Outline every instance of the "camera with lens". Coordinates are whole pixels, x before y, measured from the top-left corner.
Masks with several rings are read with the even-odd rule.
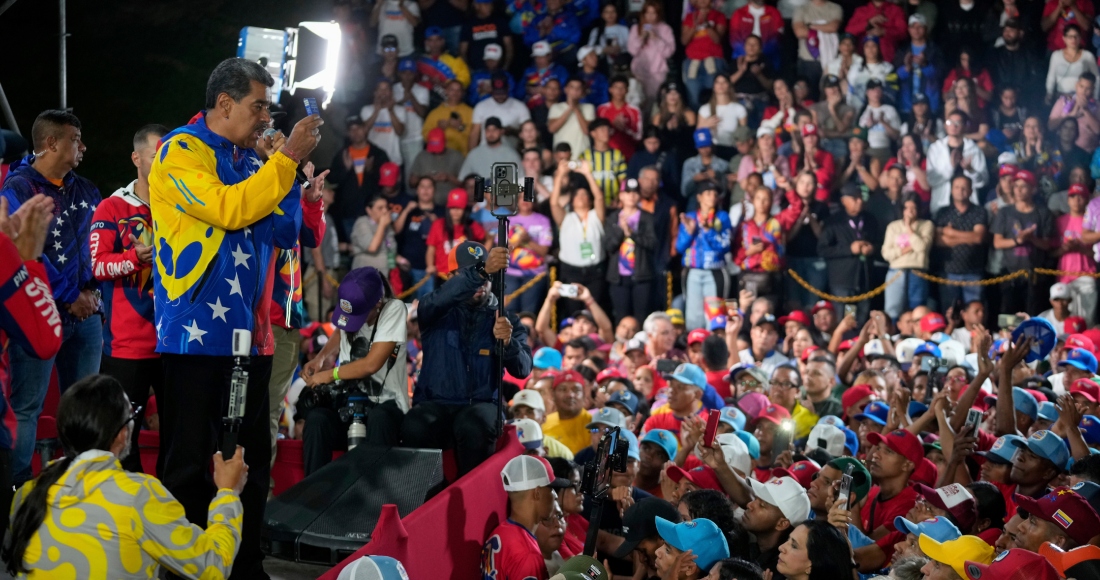
[[[519,209],[519,202],[522,195],[523,201],[534,202],[534,177],[526,177],[522,185],[518,181],[518,166],[514,163],[494,163],[491,167],[490,175],[491,183],[487,185],[483,177],[475,176],[474,201],[480,203],[484,201],[486,192],[492,193],[493,201],[490,213],[496,217],[506,217],[518,215]]]
[[[594,498],[604,498],[610,487],[612,471],[619,472],[625,472],[629,445],[626,439],[620,437],[620,427],[614,427],[602,436],[597,448],[595,458],[585,465],[582,480],[582,493]]]

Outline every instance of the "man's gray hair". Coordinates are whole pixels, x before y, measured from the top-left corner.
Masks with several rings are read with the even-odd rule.
[[[655,325],[657,321],[662,320],[667,321],[670,325],[672,324],[671,319],[666,313],[658,311],[659,312],[654,312],[647,316],[643,324],[643,331],[649,336],[653,336],[655,333]]]
[[[899,580],[920,580],[924,577],[920,570],[929,560],[918,556],[911,556],[902,559],[895,563],[890,572],[889,578]]]
[[[274,79],[267,70],[256,62],[240,58],[230,58],[221,62],[210,75],[206,89],[205,106],[207,110],[214,108],[217,103],[217,99],[220,94],[225,93],[236,102],[240,101],[252,92],[251,82],[255,81],[271,88],[274,84]]]

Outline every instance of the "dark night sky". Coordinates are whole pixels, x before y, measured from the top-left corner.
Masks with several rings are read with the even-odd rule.
[[[223,0],[200,0],[189,2],[166,2],[162,0],[68,0],[68,104],[83,123],[83,137],[88,150],[78,172],[96,183],[105,196],[134,178],[135,172],[129,159],[132,135],[144,124],[155,122],[172,128],[184,124],[202,105],[207,75],[220,60],[236,55],[237,37],[244,26],[284,28],[305,20],[329,20],[331,3],[278,0],[247,2]],[[0,44],[9,58],[0,71],[0,77],[22,133],[29,138],[30,126],[39,111],[59,105],[58,8],[57,0],[19,0],[0,17]]]

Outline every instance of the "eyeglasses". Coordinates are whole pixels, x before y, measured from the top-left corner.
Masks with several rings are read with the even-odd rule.
[[[773,387],[778,387],[795,388],[798,386],[794,383],[789,381],[784,381],[772,380],[769,384]]]
[[[116,430],[116,434],[128,425],[129,425],[131,421],[134,421],[139,414],[143,410],[143,406],[139,405],[135,405],[131,404],[132,408],[131,414],[129,416]]]
[[[952,120],[949,119],[945,121],[945,125],[948,126],[958,126],[962,125],[959,122]]]
[[[596,434],[597,433],[601,434],[605,434],[610,431],[611,427],[605,426],[601,426],[599,427],[589,428],[590,433]]]

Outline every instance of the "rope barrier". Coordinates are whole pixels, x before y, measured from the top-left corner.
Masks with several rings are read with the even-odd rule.
[[[673,290],[673,277],[671,272],[666,272],[666,310],[672,308]]]
[[[834,302],[850,304],[860,302],[874,297],[884,292],[885,288],[900,278],[903,272],[899,272],[884,284],[868,292],[856,296],[846,297],[838,296],[826,293],[817,289],[810,285],[803,279],[792,269],[788,269],[787,274],[805,289],[820,298]]]
[[[999,284],[1012,279],[1028,275],[1028,271],[1024,270],[1019,270],[1008,274],[993,278],[974,281],[967,281],[951,280],[939,277],[916,270],[910,270],[908,271],[923,279],[943,285],[956,286],[986,286]]]
[[[513,292],[505,296],[505,305],[507,305],[514,299],[528,290],[548,275],[546,271],[540,273]]]
[[[426,274],[418,282],[406,290],[397,295],[397,299],[403,300],[409,296],[413,295],[415,293],[429,281],[433,276]]]
[[[1100,278],[1100,272],[1071,272],[1041,268],[1035,268],[1033,271],[1038,274],[1057,276],[1066,276],[1079,277],[1086,276],[1094,278]]]

